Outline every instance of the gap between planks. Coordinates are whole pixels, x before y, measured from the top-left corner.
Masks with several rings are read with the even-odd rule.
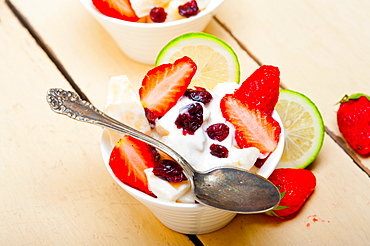
[[[325,133],[338,144],[353,161],[358,167],[370,177],[370,169],[365,166],[357,155],[351,148],[347,146],[345,141],[341,137],[337,135],[328,128],[325,125]],[[244,43],[237,38],[232,32],[230,28],[229,28],[216,17],[214,17],[215,21],[235,40],[242,50],[243,50],[260,66],[264,65],[263,64],[258,58],[258,57],[251,52]],[[282,82],[279,86],[283,89],[288,89]]]
[[[55,54],[48,46],[44,41],[42,38],[32,26],[27,19],[20,12],[9,0],[5,0],[5,2],[13,13],[17,18],[20,22],[28,31],[35,40],[36,42],[47,55],[61,73],[70,84],[72,87],[79,95],[83,100],[90,102],[88,98],[87,97],[78,86],[73,79],[59,60]]]
[[[5,2],[13,13],[24,27],[25,27],[41,48],[47,55],[61,73],[80,97],[84,100],[90,102],[86,95],[82,91],[78,86],[59,60],[55,54],[48,46],[37,32],[32,26],[29,22],[20,12],[9,0],[5,0]],[[192,243],[196,246],[203,246],[203,244],[200,240],[196,235],[186,235]]]
[[[61,73],[83,100],[90,102],[86,95],[82,91],[67,71],[51,49],[48,46],[37,32],[28,21],[9,0],[5,0],[5,2],[21,23],[29,32],[34,39],[37,43],[44,51],[51,60],[56,66]],[[370,177],[370,169],[366,167],[358,157],[354,151],[347,146],[341,137],[336,135],[325,126],[325,133],[331,138],[340,146],[359,168],[363,171]],[[239,40],[224,23],[221,22],[217,17],[213,17],[216,22],[234,39],[241,48],[243,50],[260,66],[263,64],[258,58],[258,57],[251,52],[244,43]],[[282,82],[280,88],[287,89]]]
[[[5,2],[13,13],[24,27],[25,27],[41,48],[47,55],[61,73],[80,97],[84,100],[89,102],[89,100],[72,78],[55,54],[48,46],[41,37],[38,33],[32,26],[29,22],[11,2],[10,0],[5,0]],[[325,131],[327,135],[331,138],[347,153],[356,165],[370,177],[370,170],[364,165],[353,150],[346,146],[344,140],[340,137],[336,135],[325,126]],[[236,37],[233,34],[229,28],[216,17],[214,17],[214,20],[234,39],[241,48],[243,50],[260,66],[263,64],[247,47],[247,46]],[[202,246],[204,245],[199,238],[195,235],[186,235],[192,243],[196,246]],[[287,89],[282,83],[280,88]]]

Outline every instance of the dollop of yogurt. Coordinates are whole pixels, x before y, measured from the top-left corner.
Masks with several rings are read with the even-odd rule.
[[[210,103],[205,105],[201,103],[203,110],[203,123],[200,128],[195,131],[194,135],[188,134],[184,135],[182,129],[179,129],[174,123],[179,114],[180,110],[185,106],[195,102],[185,96],[181,98],[177,104],[166,113],[157,123],[156,129],[159,135],[159,140],[163,142],[175,150],[181,155],[196,169],[200,171],[205,171],[215,167],[229,165],[241,167],[249,170],[254,164],[260,153],[258,149],[253,147],[249,148],[240,149],[234,141],[234,135],[235,131],[234,127],[223,118],[220,106],[220,101],[224,95],[232,93],[239,85],[232,82],[218,84],[211,93],[213,98]],[[208,127],[217,123],[225,123],[230,129],[228,136],[222,141],[213,140],[207,135],[206,130]],[[213,143],[226,147],[229,152],[228,157],[224,158],[220,158],[210,154],[210,147]]]
[[[224,95],[233,93],[239,86],[237,83],[231,82],[217,84],[213,91],[209,91],[213,98],[208,104],[201,104],[203,108],[203,123],[200,128],[195,131],[193,135],[189,134],[184,135],[183,130],[176,126],[175,122],[182,108],[190,104],[194,103],[194,101],[184,96],[179,100],[177,104],[166,113],[162,118],[157,121],[156,126],[157,138],[172,148],[185,158],[196,170],[205,171],[220,166],[227,166],[225,165],[240,167],[249,170],[254,164],[257,159],[260,155],[260,151],[255,147],[240,149],[237,145],[234,139],[235,131],[233,125],[226,121],[222,114],[220,107],[220,101]],[[159,178],[153,175],[147,175],[149,186],[153,193],[157,195],[159,199],[172,200],[176,197],[177,201],[186,202],[194,202],[189,197],[185,189],[178,190],[174,188],[168,189],[163,183],[158,180]],[[217,123],[225,123],[229,128],[229,133],[227,137],[220,142],[216,140],[212,140],[206,133],[206,129],[210,126]],[[227,157],[221,158],[215,156],[210,153],[210,146],[213,144],[223,145],[229,152]],[[181,197],[183,194],[188,196],[183,198]]]

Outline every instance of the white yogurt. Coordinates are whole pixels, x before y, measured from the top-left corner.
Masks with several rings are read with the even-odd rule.
[[[158,139],[172,148],[185,158],[196,170],[205,171],[220,166],[230,165],[244,168],[248,170],[253,166],[260,153],[258,149],[253,147],[241,149],[237,147],[234,138],[235,128],[223,118],[220,108],[220,101],[225,94],[231,94],[239,85],[235,83],[227,82],[229,83],[221,83],[216,86],[214,90],[210,92],[213,97],[210,103],[205,105],[201,103],[203,110],[203,123],[201,127],[195,131],[194,135],[184,134],[182,129],[178,129],[175,123],[182,107],[195,102],[185,96],[180,99],[178,103],[165,114],[156,124],[156,128],[158,135]],[[206,130],[209,126],[218,123],[225,123],[229,128],[229,135],[222,141],[213,140],[208,137]],[[227,158],[221,158],[211,155],[210,148],[211,144],[218,144],[227,148],[229,153]],[[157,184],[159,178],[153,175],[148,176],[149,186],[152,190],[154,194],[162,188]],[[161,191],[160,199],[170,200],[174,197],[181,197],[176,194],[177,190],[173,189],[173,193],[169,193],[167,199]],[[182,194],[185,191],[181,190]]]

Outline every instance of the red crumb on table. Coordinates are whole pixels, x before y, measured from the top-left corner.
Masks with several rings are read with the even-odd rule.
[[[306,221],[310,221],[306,223],[306,227],[308,228],[310,227],[312,223],[322,222],[331,223],[331,221],[329,220],[325,220],[320,218],[316,215],[311,215],[307,217],[306,220]]]

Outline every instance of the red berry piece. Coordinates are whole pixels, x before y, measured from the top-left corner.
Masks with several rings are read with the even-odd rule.
[[[258,109],[265,112],[271,116],[279,97],[280,73],[279,68],[269,65],[264,65],[259,68],[243,82],[239,88],[234,93],[235,97],[239,99],[242,103],[248,104],[249,108],[254,109]]]
[[[340,102],[340,106],[337,115],[337,121],[338,127],[343,136],[349,144],[358,154],[363,155],[370,155],[370,97],[364,94],[360,93],[349,96],[345,95]]]
[[[159,161],[161,158],[161,156],[157,150],[157,149],[150,145],[148,145],[153,156],[155,162]]]
[[[150,19],[154,22],[160,23],[165,22],[167,15],[167,14],[164,9],[165,8],[159,7],[155,7],[151,9],[150,14]]]
[[[235,127],[235,139],[239,147],[242,148],[255,147],[259,149],[262,154],[268,154],[275,150],[279,141],[281,130],[279,123],[274,118],[263,111],[256,109],[251,109],[248,104],[242,102],[232,95],[228,94],[222,98],[220,105],[223,117]]]
[[[295,213],[302,207],[314,190],[316,186],[316,179],[314,175],[310,170],[304,169],[281,168],[279,169],[275,169],[268,179],[277,187],[278,187],[282,197],[278,206],[272,210],[267,212],[268,215],[274,215],[280,217],[291,215]]]
[[[194,0],[192,0],[182,5],[181,4],[178,8],[179,14],[184,17],[189,18],[189,17],[197,15],[200,11],[198,7],[197,2]]]
[[[190,135],[194,135],[195,131],[198,130],[203,123],[203,108],[201,104],[197,102],[196,103],[190,104],[180,109],[180,113],[175,122],[176,125],[178,129],[182,128],[183,130],[183,135],[189,134]]]
[[[151,128],[154,128],[156,124],[156,121],[159,117],[153,112],[149,109],[148,108],[144,108],[145,114],[146,117],[148,121]]]
[[[210,151],[211,155],[215,156],[219,158],[227,158],[229,153],[228,149],[225,147],[221,145],[216,144],[212,144],[210,147]]]
[[[103,14],[110,17],[119,19],[127,21],[135,22],[139,20],[139,17],[137,16],[132,8],[129,0],[120,0],[119,2],[116,0],[92,0],[93,5]]]
[[[194,101],[201,102],[204,104],[206,104],[210,102],[213,98],[211,94],[204,88],[200,87],[195,87],[195,91],[194,89],[187,89],[184,95],[190,99]]]
[[[210,126],[206,129],[206,132],[210,139],[220,141],[220,142],[224,140],[229,134],[229,128],[226,124],[222,123],[218,123]]]
[[[268,156],[263,159],[257,159],[255,163],[254,162],[254,166],[258,167],[256,168],[261,168],[268,159],[268,157],[269,157],[271,153],[268,155]]]
[[[173,64],[163,64],[148,71],[143,80],[139,90],[140,100],[144,108],[147,108],[158,117],[162,117],[167,112],[176,104],[179,98],[183,96],[195,73],[197,68],[196,64],[188,57],[185,56],[175,61]]]
[[[148,182],[144,170],[148,168],[154,168],[155,162],[156,157],[152,147],[145,143],[132,137],[126,135],[121,138],[112,151],[110,157],[109,164],[112,170],[116,177],[124,183],[139,190],[148,194],[154,196],[152,192],[148,189]]]
[[[163,160],[156,162],[156,163],[152,171],[154,175],[160,178],[169,182],[176,183],[184,181],[188,180],[187,179],[185,175],[181,166],[177,163],[171,160]]]

